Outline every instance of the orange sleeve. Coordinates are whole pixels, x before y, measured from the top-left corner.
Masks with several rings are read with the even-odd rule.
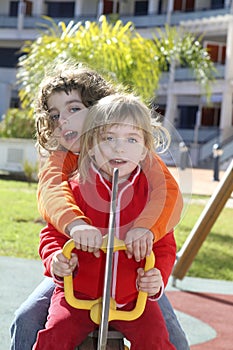
[[[154,154],[152,159],[146,158],[145,165],[143,169],[147,177],[151,192],[149,201],[144,209],[134,223],[133,228],[142,227],[150,229],[153,233],[155,238],[155,242],[162,238],[168,232],[178,224],[181,214],[183,206],[183,201],[181,192],[177,183],[172,175],[164,163],[158,155]]]
[[[77,163],[78,157],[71,152],[55,151],[50,156],[44,163],[41,168],[38,177],[39,180],[37,193],[38,203],[38,209],[43,218],[61,232],[66,233],[66,226],[70,223],[77,219],[82,219],[91,224],[91,222],[78,207],[68,183],[68,178],[77,168]]]

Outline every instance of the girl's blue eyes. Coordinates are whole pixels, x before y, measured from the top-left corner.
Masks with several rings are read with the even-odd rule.
[[[105,139],[106,141],[113,142],[118,139],[110,136],[107,136]],[[134,138],[129,138],[126,140],[130,143],[137,143],[137,140]]]
[[[65,111],[65,115],[69,115],[77,112],[82,110],[82,108],[78,107],[72,107],[66,110],[68,111]],[[56,114],[51,114],[50,116],[51,120],[56,121],[58,121],[60,117],[60,114],[58,113]]]
[[[81,108],[79,107],[72,107],[70,110],[71,113],[73,113],[81,110]]]
[[[137,143],[137,140],[133,138],[131,138],[127,140],[131,143]]]

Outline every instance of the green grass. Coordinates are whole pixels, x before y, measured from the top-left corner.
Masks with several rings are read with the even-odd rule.
[[[41,219],[37,209],[36,194],[37,184],[28,185],[27,182],[0,180],[0,232],[1,236],[0,247],[0,255],[35,259],[39,259],[37,251],[38,250],[39,234],[42,227]],[[232,245],[233,237],[232,220],[233,208],[225,208],[222,212],[198,253],[187,275],[191,276],[216,279],[233,280],[233,260]],[[179,250],[193,227],[204,207],[203,200],[207,201],[209,197],[195,197],[197,203],[190,203],[185,207],[184,215],[181,220],[175,231],[178,249]],[[199,203],[200,198],[203,201]]]
[[[233,209],[225,207],[212,228],[211,231],[202,245],[198,253],[187,274],[187,276],[206,278],[229,280],[233,281],[233,236],[232,221]],[[183,217],[175,230],[175,234],[177,242],[177,246],[179,251],[204,208],[204,205],[196,204],[189,204],[189,205]],[[199,202],[200,199],[208,201],[209,197],[198,197],[194,196],[195,201]]]
[[[0,199],[1,197],[0,206],[0,232],[1,236],[0,247],[0,255],[30,258],[35,259],[39,259],[38,254],[39,233],[43,225],[37,222],[40,217],[37,209],[36,192],[37,185],[33,184],[29,185],[28,183],[20,181],[12,181],[0,180]]]

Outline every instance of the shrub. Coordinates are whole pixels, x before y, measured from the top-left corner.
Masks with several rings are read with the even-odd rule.
[[[35,123],[33,118],[29,118],[26,110],[22,110],[15,108],[11,108],[13,109],[8,109],[1,122],[0,123],[0,137],[13,138],[19,138],[30,139],[34,138],[35,131],[35,127],[34,125]]]
[[[37,181],[38,167],[38,163],[33,164],[26,160],[24,163],[24,173],[26,177],[27,182],[30,184],[33,182]]]

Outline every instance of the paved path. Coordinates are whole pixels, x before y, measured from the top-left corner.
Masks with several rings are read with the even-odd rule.
[[[180,170],[179,168],[169,167],[169,169],[172,174],[177,180],[183,194],[187,194],[194,195],[192,194],[211,196],[219,185],[219,181],[213,181],[213,170],[209,169],[188,168],[184,170]],[[225,171],[219,171],[219,177],[220,181],[223,177]],[[233,200],[233,192],[231,197]]]
[[[14,316],[14,312],[18,306],[22,303],[35,288],[43,278],[43,269],[40,261],[34,261],[24,259],[4,257],[0,257],[0,350],[10,350],[10,343],[9,328]]]

